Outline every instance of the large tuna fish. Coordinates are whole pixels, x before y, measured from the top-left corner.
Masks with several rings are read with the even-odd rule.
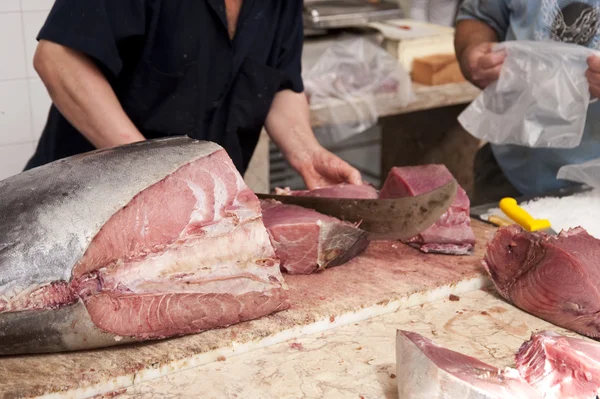
[[[20,174],[0,182],[0,354],[64,351],[109,346],[121,343],[189,334],[264,316],[287,307],[286,289],[269,236],[262,222],[259,201],[245,184],[224,150],[215,144],[182,137],[148,141],[67,158]]]

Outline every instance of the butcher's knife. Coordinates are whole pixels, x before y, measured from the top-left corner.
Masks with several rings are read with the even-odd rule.
[[[290,204],[312,209],[316,211],[348,222],[359,223],[359,228],[367,232],[369,240],[406,240],[419,234],[431,226],[449,209],[455,198],[457,189],[457,182],[453,180],[447,184],[430,192],[418,196],[389,199],[357,199],[261,194],[257,194],[258,198],[276,200],[286,204]]]
[[[512,220],[525,229],[530,232],[539,231],[545,232],[546,234],[553,235],[557,235],[556,231],[552,229],[550,221],[545,219],[536,219],[520,206],[514,198],[506,197],[501,200],[499,204],[500,209]]]

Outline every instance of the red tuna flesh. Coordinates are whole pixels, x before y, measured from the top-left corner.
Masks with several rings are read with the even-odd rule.
[[[406,241],[426,253],[437,253],[457,255],[466,255],[472,253],[476,240],[471,227],[470,216],[470,202],[465,190],[459,186],[454,202],[445,214],[441,216],[435,224],[417,236]],[[380,198],[398,198],[421,195],[441,187],[455,178],[444,165],[429,165],[392,168],[380,192]]]
[[[277,188],[276,190],[276,194],[281,195],[306,196],[336,198],[370,199],[378,199],[378,193],[375,188],[367,184],[362,185],[344,184],[337,185],[310,190],[291,190],[288,188],[283,189]]]
[[[261,201],[264,223],[281,264],[282,269],[290,274],[309,274],[327,267],[332,267],[345,263],[363,251],[368,245],[366,233],[358,228],[353,224],[343,222],[335,218],[321,214],[313,210],[293,205],[282,204],[275,201]]]
[[[531,385],[546,399],[587,399],[594,398],[600,387],[600,344],[583,339],[567,337],[548,331],[543,331],[539,333],[532,334],[531,339],[523,344],[516,355],[516,364],[521,376]]]
[[[542,399],[540,395],[521,378],[516,370],[510,369],[501,370],[472,357],[447,349],[416,333],[405,331],[397,331],[396,344],[397,382],[399,398],[422,399],[468,398],[479,399]]]
[[[600,338],[600,241],[590,235],[581,227],[562,232],[557,236],[549,236],[543,233],[529,233],[517,225],[499,228],[488,246],[483,262],[497,290],[504,298],[523,310],[554,324],[593,338]]]
[[[77,282],[92,273],[96,275],[99,283],[97,288],[88,293],[84,300],[94,323],[101,328],[118,335],[157,338],[197,332],[263,316],[285,308],[282,276],[276,272],[277,263],[262,226],[258,199],[242,181],[225,151],[224,150],[185,166],[161,182],[139,194],[129,205],[111,218],[95,238],[84,256],[72,272]],[[164,201],[166,193],[178,193],[175,201]],[[132,314],[136,323],[130,323]],[[106,312],[110,307],[115,311]]]

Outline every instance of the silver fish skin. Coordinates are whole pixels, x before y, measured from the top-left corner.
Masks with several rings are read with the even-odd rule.
[[[114,148],[99,150],[63,159],[16,175],[0,182],[0,311],[4,301],[18,294],[58,281],[69,281],[73,269],[99,231],[111,216],[128,204],[137,194],[163,179],[185,165],[223,149],[219,145],[186,137],[177,137],[145,141]],[[63,308],[0,313],[0,354],[52,352],[113,345],[134,340],[106,333],[92,324],[82,302],[78,301]]]
[[[531,387],[521,378],[516,370],[510,369],[501,370],[493,366],[484,363],[474,358],[439,346],[432,341],[416,333],[398,330],[396,336],[397,385],[399,399],[542,399],[542,396]]]

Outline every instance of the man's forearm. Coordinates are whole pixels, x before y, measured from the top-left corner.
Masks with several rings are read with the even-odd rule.
[[[40,41],[34,60],[34,66],[44,83],[53,102],[66,119],[97,148],[103,148],[116,146],[144,140],[143,136],[125,113],[109,83],[94,63],[84,55],[60,45],[46,41]]]
[[[321,146],[315,136],[310,123],[310,116],[308,102],[304,94],[287,90],[281,92],[276,95],[267,118],[265,125],[268,134],[280,149],[292,167],[298,171],[309,189],[319,188],[341,183],[362,184],[362,178],[359,171],[343,160]]]
[[[290,90],[285,90],[276,95],[265,123],[265,127],[270,137],[284,154],[290,163],[292,167],[298,168],[304,162],[310,159],[311,152],[321,147],[314,135],[310,122],[310,116],[308,102],[304,94],[296,93]]]

